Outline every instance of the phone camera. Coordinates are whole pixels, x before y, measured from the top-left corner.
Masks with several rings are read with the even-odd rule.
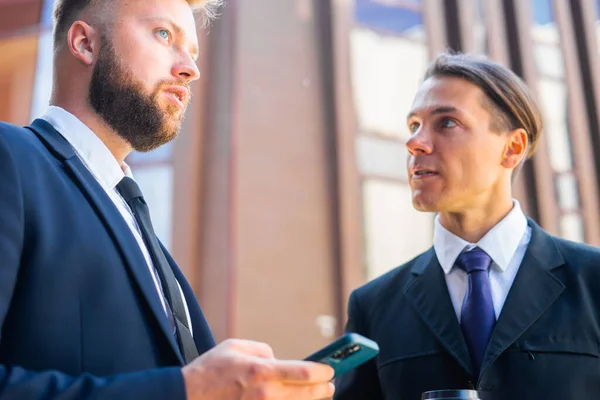
[[[337,351],[330,357],[333,359],[338,361],[344,359],[357,352],[361,349],[361,345],[355,344],[342,349]]]

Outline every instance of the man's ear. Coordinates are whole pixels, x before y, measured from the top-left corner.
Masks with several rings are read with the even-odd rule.
[[[527,156],[528,142],[528,136],[526,130],[519,128],[509,132],[508,135],[507,140],[502,159],[502,164],[505,168],[512,169],[519,165],[520,162]]]
[[[86,65],[92,65],[100,47],[100,36],[95,28],[82,21],[77,21],[73,23],[68,32],[67,38],[68,42],[68,48],[71,54],[78,60]]]

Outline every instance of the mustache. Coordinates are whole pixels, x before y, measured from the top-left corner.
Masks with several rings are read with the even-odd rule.
[[[156,84],[156,88],[155,91],[157,92],[163,88],[165,87],[174,86],[179,86],[184,87],[187,89],[189,97],[191,98],[192,97],[192,93],[191,89],[190,84],[183,79],[163,79]]]

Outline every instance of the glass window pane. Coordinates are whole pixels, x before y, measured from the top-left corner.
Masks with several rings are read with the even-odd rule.
[[[558,45],[554,44],[548,44],[536,43],[533,48],[533,55],[539,74],[545,77],[552,77],[560,79],[565,77],[564,65],[561,51]]]
[[[562,237],[569,240],[580,242],[584,242],[584,229],[583,220],[580,214],[573,213],[571,214],[567,214],[562,216],[560,220],[560,232]]]
[[[422,79],[423,73],[427,66],[428,58],[426,47],[419,43],[396,37],[383,37],[372,31],[358,29],[353,32],[351,37],[352,53],[353,88],[360,130],[405,140],[408,136],[408,130],[406,126],[406,116],[411,106],[414,95]]]
[[[597,41],[596,39],[600,52],[600,0],[595,0],[594,2],[596,14],[596,23],[595,21],[596,29],[596,35]]]
[[[488,45],[487,41],[488,39],[487,30],[485,22],[485,14],[486,0],[477,0],[475,5],[476,9],[474,13],[475,20],[473,22],[473,33],[475,37],[474,42],[475,47],[473,51],[478,53],[487,54],[488,52]]]
[[[577,211],[579,208],[579,197],[577,181],[572,173],[565,173],[557,176],[556,183],[558,202],[560,208],[565,211]]]
[[[421,27],[423,23],[420,9],[421,1],[417,0],[408,1],[394,0],[356,0],[355,5],[355,19],[357,24],[373,29],[382,31],[386,31],[390,33],[411,35],[415,31],[422,31]]]
[[[534,44],[534,60],[539,74],[544,76],[560,78],[564,77],[564,64],[560,50],[560,32],[554,18],[551,1],[549,0],[531,0],[531,5],[533,12],[533,20],[531,31],[532,37]]]
[[[133,170],[134,178],[139,185],[150,210],[153,227],[157,235],[167,249],[171,249],[172,223],[172,206],[173,184],[173,168],[169,165],[158,165],[154,166],[149,166],[139,167]]]
[[[367,279],[372,279],[409,260],[432,246],[433,224],[434,213],[417,212],[412,206],[410,187],[406,184],[379,181],[375,180],[367,180],[363,187],[364,224],[365,228],[365,243],[366,271]]]
[[[552,7],[552,0],[531,0],[530,2],[532,9],[533,17],[536,25],[544,25],[549,24],[554,22],[554,17]]]
[[[554,171],[559,173],[569,171],[573,168],[570,141],[567,124],[567,92],[564,82],[541,78],[538,82],[538,90],[540,105],[545,127],[543,134],[548,145],[550,163]]]
[[[365,176],[370,176],[383,177],[405,181],[407,178],[406,158],[408,153],[403,143],[363,136],[357,137],[357,155],[360,173]]]
[[[367,178],[363,184],[363,219],[365,247],[366,278],[371,279],[407,261],[432,245],[433,214],[417,212],[412,206],[410,189],[406,181],[406,151],[404,143],[410,134],[406,125],[406,117],[429,61],[429,55],[422,15],[421,1],[411,0],[355,0],[355,25],[350,34],[351,79],[359,133],[356,143],[358,168],[361,176]]]

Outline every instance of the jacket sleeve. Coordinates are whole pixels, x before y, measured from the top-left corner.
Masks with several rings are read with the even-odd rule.
[[[119,400],[139,399],[150,400],[162,400],[167,399],[186,400],[185,387],[180,367],[173,367],[105,377],[96,377],[86,374],[74,377],[55,371],[34,372],[15,366],[0,365],[0,399],[5,400],[100,400],[104,399]]]
[[[166,399],[186,399],[185,387],[181,370],[177,367],[153,370],[107,377],[95,377],[90,375],[72,376],[56,371],[30,371],[15,365],[5,365],[0,363],[0,400],[42,400],[127,399],[161,400]],[[0,344],[2,339],[1,334],[17,282],[22,255],[26,253],[25,242],[25,222],[22,183],[15,159],[7,144],[7,135],[0,125]]]
[[[380,388],[380,384],[377,371],[376,358],[373,358],[360,366],[338,377],[335,382],[336,388],[334,400],[383,400],[383,396]],[[346,332],[352,332],[368,337],[367,329],[363,321],[364,316],[361,312],[357,293],[354,291],[350,297],[348,307],[348,321],[345,328]]]

